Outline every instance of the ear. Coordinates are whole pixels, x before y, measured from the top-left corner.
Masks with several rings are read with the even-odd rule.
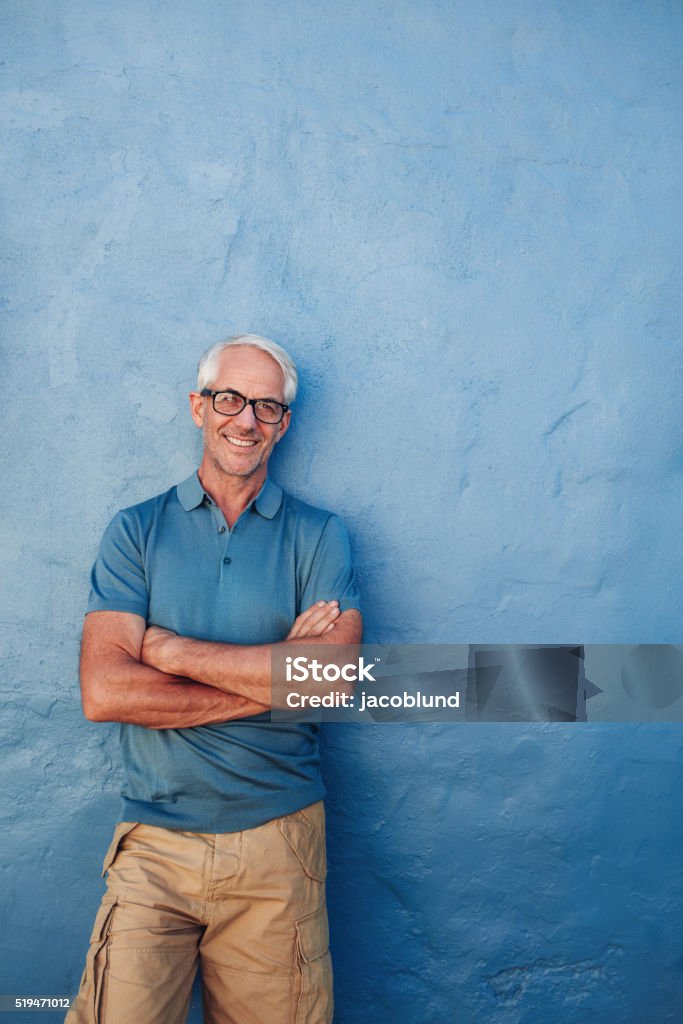
[[[189,395],[190,407],[192,418],[197,427],[202,428],[204,423],[205,399],[197,392],[191,392]]]
[[[287,410],[287,411],[284,415],[282,420],[279,425],[278,435],[276,439],[276,444],[280,441],[286,432],[289,426],[291,419],[291,410]]]

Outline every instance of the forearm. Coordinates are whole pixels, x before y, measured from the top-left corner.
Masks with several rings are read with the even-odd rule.
[[[250,700],[266,706],[270,705],[272,645],[240,645],[203,641],[172,635],[164,641],[163,650],[157,649],[154,654],[155,664],[165,672],[190,679],[214,689],[225,697],[229,695]]]
[[[197,640],[168,633],[157,643],[143,648],[143,658],[161,671],[192,679],[225,692],[237,695],[270,706],[271,702],[271,669],[274,649],[289,644],[314,644],[321,647],[360,644],[362,633],[362,618],[357,610],[348,610],[340,615],[331,630],[323,635],[309,636],[297,636],[280,644],[252,645],[246,646]]]
[[[154,729],[184,728],[227,721],[261,713],[269,709],[264,704],[196,682],[183,679],[142,664],[128,655],[123,654],[103,667],[98,667],[95,675],[90,675],[87,686],[83,687],[85,716],[94,721],[126,722]]]

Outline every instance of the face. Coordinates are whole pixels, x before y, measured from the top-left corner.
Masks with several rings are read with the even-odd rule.
[[[265,479],[267,462],[275,445],[285,433],[292,415],[288,410],[279,424],[265,424],[255,418],[252,406],[248,405],[238,415],[225,416],[215,412],[211,399],[193,392],[190,397],[192,415],[195,422],[203,431],[204,453],[203,465],[222,476],[245,477],[260,476]],[[284,404],[283,390],[284,380],[281,368],[269,355],[261,350],[246,346],[235,346],[221,352],[214,379],[209,385],[212,390],[235,390],[247,398],[271,398]]]

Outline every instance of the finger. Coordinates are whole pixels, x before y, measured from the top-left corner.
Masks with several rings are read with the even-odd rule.
[[[327,602],[321,607],[317,607],[313,609],[310,615],[308,615],[304,624],[306,629],[316,628],[324,622],[328,622],[333,619],[337,618],[340,613],[338,604],[335,600],[334,602]]]
[[[312,622],[317,621],[322,617],[327,614],[330,608],[338,606],[338,602],[334,601],[319,601],[300,614],[297,621],[303,625],[308,625]]]
[[[339,616],[340,613],[336,613],[333,617],[331,622],[327,616],[325,619],[321,620],[312,627],[312,632],[316,635],[322,635],[335,626],[336,620]]]
[[[303,629],[304,629],[308,619],[313,613],[320,610],[327,603],[323,601],[320,601],[315,604],[297,616],[288,634],[288,638],[294,638],[301,635]]]
[[[317,601],[299,615],[297,617],[288,635],[288,639],[293,641],[296,637],[319,636],[319,630],[323,623],[328,624],[340,615],[339,602],[335,601]]]
[[[323,622],[329,622],[331,618],[337,618],[340,613],[337,601],[327,602],[322,601],[317,603],[299,615],[295,621],[291,631],[288,635],[290,639],[307,635]]]
[[[305,637],[318,636],[322,635],[330,624],[332,624],[339,617],[339,613],[338,609],[330,609],[320,616],[314,619],[309,619],[302,629],[300,635]]]
[[[297,616],[288,635],[288,638],[294,638],[305,633],[307,622],[312,613],[320,609],[326,602],[318,602]]]
[[[309,625],[306,629],[299,637],[308,639],[322,636],[331,628],[335,626],[335,621],[330,622],[328,618],[326,618],[312,625]]]

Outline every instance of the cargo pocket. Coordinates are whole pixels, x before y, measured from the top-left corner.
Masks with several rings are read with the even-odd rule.
[[[287,842],[308,876],[318,882],[324,882],[326,877],[326,858],[325,837],[311,822],[303,812],[299,811],[280,819],[280,828]]]
[[[126,835],[127,835],[139,824],[135,822],[122,822],[116,826],[113,838],[104,859],[102,871],[102,876],[104,876],[114,861],[120,844]]]
[[[314,913],[296,922],[298,963],[300,975],[300,987],[294,1024],[331,1024],[333,1012],[332,973],[329,949],[329,938],[327,912],[324,904]]]
[[[90,945],[86,960],[84,983],[78,998],[79,1008],[85,1010],[85,1017],[77,1017],[79,1021],[83,1019],[89,1024],[101,1024],[102,997],[109,952],[109,936],[117,898],[107,893],[103,898],[96,916],[90,940]]]

